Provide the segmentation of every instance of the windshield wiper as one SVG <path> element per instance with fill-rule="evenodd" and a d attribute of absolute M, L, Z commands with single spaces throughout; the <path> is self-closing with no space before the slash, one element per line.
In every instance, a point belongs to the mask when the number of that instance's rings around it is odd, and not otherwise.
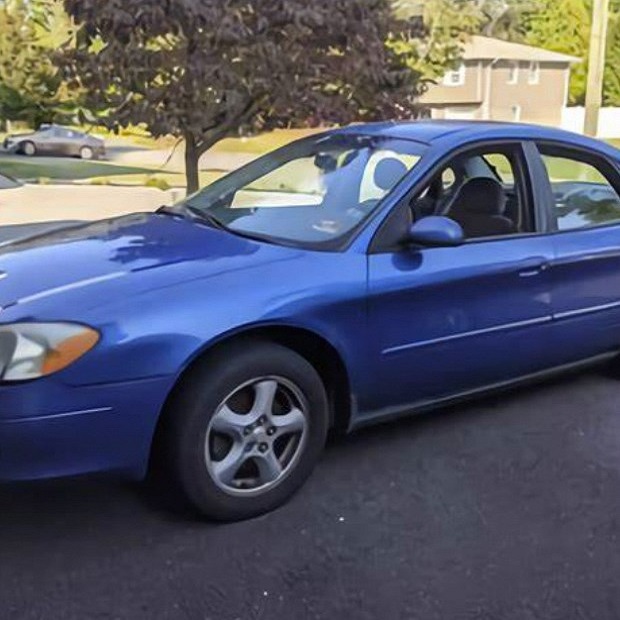
<path fill-rule="evenodd" d="M 188 204 L 182 204 L 181 206 L 185 211 L 191 215 L 193 219 L 200 221 L 206 222 L 213 227 L 223 230 L 228 230 L 228 227 L 216 217 L 210 213 L 202 210 L 198 208 L 192 206 Z"/>
<path fill-rule="evenodd" d="M 157 209 L 156 213 L 189 219 L 191 221 L 196 221 L 203 222 L 214 228 L 225 231 L 240 237 L 256 241 L 277 244 L 293 245 L 273 240 L 269 237 L 228 227 L 216 217 L 209 213 L 185 203 L 172 206 L 163 206 Z"/>
<path fill-rule="evenodd" d="M 162 205 L 156 209 L 155 213 L 158 214 L 169 215 L 175 217 L 183 217 L 183 216 L 176 207 L 168 205 Z"/>
<path fill-rule="evenodd" d="M 157 209 L 156 213 L 161 214 L 182 217 L 194 221 L 198 221 L 206 223 L 215 228 L 222 230 L 228 230 L 228 227 L 217 218 L 211 214 L 202 210 L 187 204 L 182 204 L 171 206 L 165 205 Z"/>

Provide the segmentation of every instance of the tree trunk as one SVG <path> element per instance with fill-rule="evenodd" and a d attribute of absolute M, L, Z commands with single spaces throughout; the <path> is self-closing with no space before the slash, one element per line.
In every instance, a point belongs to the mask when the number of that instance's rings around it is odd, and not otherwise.
<path fill-rule="evenodd" d="M 199 184 L 199 158 L 228 134 L 231 126 L 224 124 L 198 137 L 188 131 L 184 134 L 185 144 L 185 159 L 187 190 L 188 194 L 194 193 L 200 189 Z"/>
<path fill-rule="evenodd" d="M 190 134 L 185 134 L 185 165 L 187 189 L 187 195 L 192 194 L 200 189 L 199 180 L 199 164 L 200 152 L 196 145 L 196 142 L 194 136 Z"/>

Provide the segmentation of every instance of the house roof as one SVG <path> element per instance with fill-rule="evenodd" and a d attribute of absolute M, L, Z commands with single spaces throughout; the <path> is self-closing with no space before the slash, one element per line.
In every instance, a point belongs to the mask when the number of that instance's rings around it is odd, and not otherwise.
<path fill-rule="evenodd" d="M 498 59 L 545 62 L 572 63 L 582 62 L 580 58 L 532 46 L 509 42 L 503 40 L 481 36 L 474 36 L 465 43 L 463 57 L 466 60 L 493 60 Z"/>

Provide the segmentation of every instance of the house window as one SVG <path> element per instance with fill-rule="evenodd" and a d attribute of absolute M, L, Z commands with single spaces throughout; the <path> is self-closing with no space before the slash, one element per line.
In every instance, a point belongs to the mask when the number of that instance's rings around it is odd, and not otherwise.
<path fill-rule="evenodd" d="M 534 85 L 539 84 L 540 80 L 540 63 L 535 61 L 531 62 L 529 66 L 528 82 L 530 85 Z"/>
<path fill-rule="evenodd" d="M 464 64 L 461 64 L 457 69 L 450 71 L 446 73 L 443 81 L 444 85 L 449 86 L 461 86 L 465 84 L 466 68 Z"/>
<path fill-rule="evenodd" d="M 508 84 L 514 85 L 518 83 L 519 69 L 519 62 L 513 62 L 509 64 Z"/>

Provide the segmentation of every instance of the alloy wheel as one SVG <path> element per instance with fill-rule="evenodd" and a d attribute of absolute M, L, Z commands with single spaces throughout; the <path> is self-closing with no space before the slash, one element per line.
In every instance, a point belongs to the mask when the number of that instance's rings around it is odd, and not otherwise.
<path fill-rule="evenodd" d="M 205 459 L 210 476 L 219 488 L 232 495 L 259 495 L 279 484 L 295 466 L 304 448 L 308 433 L 308 405 L 300 389 L 286 378 L 272 376 L 256 378 L 238 387 L 226 397 L 217 409 L 207 429 L 205 448 Z"/>

